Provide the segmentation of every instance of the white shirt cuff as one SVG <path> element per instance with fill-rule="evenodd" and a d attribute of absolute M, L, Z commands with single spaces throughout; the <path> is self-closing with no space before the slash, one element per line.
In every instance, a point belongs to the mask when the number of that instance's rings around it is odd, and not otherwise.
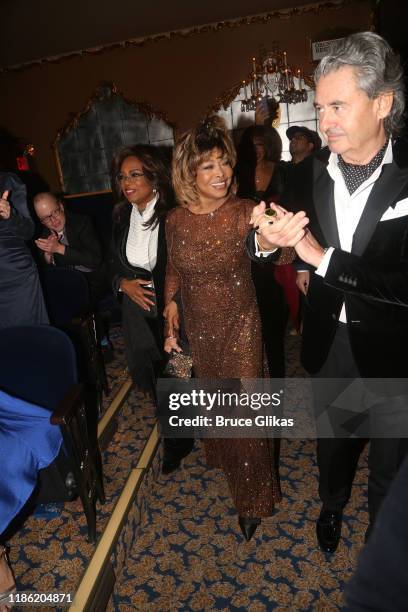
<path fill-rule="evenodd" d="M 315 273 L 323 277 L 325 276 L 330 262 L 331 256 L 334 250 L 334 248 L 333 247 L 329 247 L 325 253 L 319 266 L 318 267 L 315 271 Z"/>
<path fill-rule="evenodd" d="M 274 249 L 269 251 L 260 250 L 256 236 L 256 233 L 254 237 L 255 245 L 255 255 L 258 257 L 266 257 L 271 254 L 277 251 L 277 248 Z"/>

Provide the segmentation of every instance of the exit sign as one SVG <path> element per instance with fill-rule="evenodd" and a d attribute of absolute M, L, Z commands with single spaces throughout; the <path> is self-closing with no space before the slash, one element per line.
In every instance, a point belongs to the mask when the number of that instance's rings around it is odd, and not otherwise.
<path fill-rule="evenodd" d="M 339 41 L 343 40 L 343 38 L 338 38 L 340 39 L 336 39 L 321 41 L 312 42 L 312 61 L 320 61 L 323 57 L 331 53 L 334 49 Z"/>

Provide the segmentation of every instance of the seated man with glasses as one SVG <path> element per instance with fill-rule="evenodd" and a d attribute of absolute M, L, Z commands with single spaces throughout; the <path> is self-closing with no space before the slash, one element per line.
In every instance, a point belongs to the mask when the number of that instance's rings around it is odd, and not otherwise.
<path fill-rule="evenodd" d="M 70 267 L 88 273 L 97 270 L 101 266 L 102 260 L 101 247 L 91 221 L 87 216 L 75 214 L 65 210 L 63 202 L 51 193 L 44 192 L 36 195 L 34 199 L 34 206 L 37 216 L 44 227 L 43 236 L 34 242 L 43 253 L 46 263 L 56 265 Z"/>
<path fill-rule="evenodd" d="M 90 218 L 65 209 L 63 201 L 50 192 L 44 192 L 36 195 L 34 199 L 34 207 L 38 218 L 44 227 L 43 236 L 35 241 L 36 246 L 42 252 L 45 263 L 51 265 L 67 267 L 85 273 L 90 288 L 91 298 L 95 308 L 97 304 L 106 294 L 109 289 L 109 285 L 102 263 L 102 252 L 100 243 Z M 106 362 L 110 361 L 112 356 L 112 347 L 108 339 L 107 331 L 108 325 L 105 321 L 102 333 L 102 347 Z"/>

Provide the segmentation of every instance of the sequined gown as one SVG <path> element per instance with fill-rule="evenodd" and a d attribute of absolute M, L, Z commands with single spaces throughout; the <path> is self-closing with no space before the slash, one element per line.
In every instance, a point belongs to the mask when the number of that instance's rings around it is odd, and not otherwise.
<path fill-rule="evenodd" d="M 194 214 L 186 208 L 178 207 L 170 212 L 166 224 L 168 251 L 165 296 L 167 304 L 180 288 L 187 335 L 193 360 L 195 376 L 203 378 L 257 378 L 262 376 L 262 350 L 260 324 L 255 294 L 250 271 L 250 262 L 245 251 L 245 238 L 250 228 L 249 222 L 254 203 L 230 196 L 219 209 L 210 214 Z M 265 517 L 272 513 L 275 501 L 281 499 L 275 464 L 273 442 L 266 439 L 218 439 L 205 441 L 207 463 L 212 467 L 221 468 L 225 473 L 237 511 L 242 516 Z"/>

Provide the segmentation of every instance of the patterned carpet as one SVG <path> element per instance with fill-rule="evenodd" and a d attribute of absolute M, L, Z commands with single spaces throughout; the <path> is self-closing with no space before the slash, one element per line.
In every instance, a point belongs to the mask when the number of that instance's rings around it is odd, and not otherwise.
<path fill-rule="evenodd" d="M 366 527 L 366 455 L 362 459 L 353 490 L 353 498 L 347 508 L 343 528 L 344 537 L 337 553 L 328 560 L 316 547 L 314 522 L 320 510 L 317 495 L 317 473 L 313 441 L 293 441 L 282 442 L 281 467 L 283 499 L 272 518 L 264 519 L 250 543 L 244 543 L 222 472 L 206 468 L 201 442 L 197 441 L 195 448 L 177 472 L 166 477 L 160 474 L 161 452 L 157 453 L 152 466 L 129 516 L 113 558 L 117 581 L 108 609 L 112 611 L 235 610 L 243 611 L 296 610 L 330 611 L 342 609 L 342 591 L 354 568 Z M 48 521 L 30 517 L 11 541 L 11 559 L 16 572 L 19 590 L 51 591 L 75 591 L 94 549 L 86 540 L 86 524 L 79 501 L 65 504 L 61 516 Z M 154 422 L 153 408 L 141 394 L 132 392 L 120 415 L 117 433 L 103 456 L 107 502 L 98 508 L 98 534 L 102 533 L 130 471 L 136 464 L 141 450 Z M 118 330 L 113 336 L 116 358 L 107 370 L 113 388 L 125 378 L 122 338 Z M 299 337 L 287 337 L 288 375 L 302 375 L 298 363 Z"/>
<path fill-rule="evenodd" d="M 160 475 L 147 492 L 146 510 L 141 529 L 117 582 L 110 609 L 120 612 L 132 611 L 209 610 L 241 611 L 298 610 L 328 611 L 342 609 L 344 587 L 353 572 L 366 528 L 366 456 L 362 457 L 361 464 L 353 489 L 353 498 L 347 508 L 343 526 L 343 539 L 336 554 L 328 558 L 316 547 L 315 522 L 320 509 L 317 492 L 317 469 L 315 459 L 315 445 L 313 441 L 284 441 L 281 454 L 282 501 L 272 517 L 264 520 L 251 541 L 246 544 L 241 535 L 226 483 L 221 472 L 206 468 L 202 444 L 197 441 L 195 451 L 184 461 L 182 469 L 167 477 Z M 298 362 L 299 338 L 288 337 L 288 375 L 302 375 Z M 158 474 L 160 457 L 156 457 L 154 468 Z"/>

